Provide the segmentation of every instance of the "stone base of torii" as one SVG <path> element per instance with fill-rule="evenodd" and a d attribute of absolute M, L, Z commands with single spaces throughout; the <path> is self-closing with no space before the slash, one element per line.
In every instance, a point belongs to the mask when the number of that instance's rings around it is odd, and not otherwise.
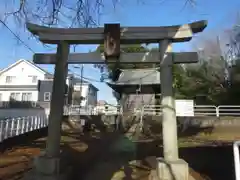
<path fill-rule="evenodd" d="M 165 53 L 169 43 L 189 41 L 194 33 L 202 32 L 207 25 L 206 21 L 200 21 L 189 24 L 165 27 L 131 27 L 121 28 L 119 24 L 106 24 L 104 28 L 78 28 L 72 29 L 50 28 L 40 26 L 32 24 L 27 24 L 28 30 L 34 34 L 39 36 L 39 38 L 43 43 L 54 44 L 58 44 L 57 54 L 34 54 L 34 63 L 51 64 L 55 64 L 54 80 L 53 87 L 50 111 L 46 151 L 34 160 L 34 170 L 30 173 L 26 175 L 26 179 L 53 180 L 69 179 L 68 175 L 71 169 L 65 166 L 61 158 L 60 148 L 61 130 L 61 126 L 63 111 L 65 83 L 67 72 L 68 63 L 81 64 L 87 63 L 91 64 L 112 63 L 125 63 L 129 64 L 142 63 L 160 63 L 160 74 L 162 98 L 161 102 L 162 108 L 162 122 L 163 142 L 164 158 L 157 158 L 157 168 L 154 176 L 154 172 L 149 178 L 156 180 L 189 180 L 189 172 L 187 162 L 179 158 L 178 152 L 177 131 L 177 125 L 175 108 L 172 84 L 173 82 L 172 69 L 173 63 L 193 63 L 198 61 L 197 57 L 197 53 L 193 52 L 173 53 Z M 137 59 L 132 59 L 132 55 L 128 53 L 120 53 L 120 43 L 125 44 L 148 43 L 159 43 L 159 52 L 151 53 L 132 53 Z M 99 57 L 99 54 L 95 53 L 69 54 L 70 44 L 102 44 L 103 42 L 105 46 L 105 51 L 104 56 Z"/>

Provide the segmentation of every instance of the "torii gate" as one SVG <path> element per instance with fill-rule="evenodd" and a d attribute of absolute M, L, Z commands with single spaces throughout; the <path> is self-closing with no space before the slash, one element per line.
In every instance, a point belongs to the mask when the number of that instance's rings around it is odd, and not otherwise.
<path fill-rule="evenodd" d="M 162 125 L 164 153 L 164 160 L 159 158 L 158 168 L 157 172 L 160 179 L 172 179 L 172 174 L 175 174 L 175 179 L 188 180 L 188 166 L 186 162 L 180 159 L 178 155 L 177 132 L 177 126 L 172 84 L 173 80 L 172 71 L 172 65 L 175 63 L 194 63 L 198 62 L 198 57 L 197 52 L 184 52 L 178 53 L 166 52 L 168 45 L 172 43 L 190 41 L 194 33 L 202 32 L 207 25 L 207 21 L 199 21 L 193 23 L 181 25 L 161 27 L 120 27 L 120 24 L 105 24 L 103 28 L 72 28 L 68 29 L 60 28 L 50 28 L 28 23 L 27 28 L 31 33 L 38 36 L 41 42 L 49 44 L 57 44 L 57 54 L 34 54 L 34 62 L 40 64 L 55 64 L 54 80 L 53 87 L 49 120 L 47 144 L 45 154 L 38 157 L 35 164 L 38 175 L 44 174 L 54 178 L 60 177 L 62 168 L 59 168 L 60 164 L 60 150 L 61 124 L 63 112 L 64 96 L 64 88 L 68 64 L 92 64 L 115 63 L 125 63 L 129 64 L 144 63 L 151 63 L 160 64 L 160 73 L 162 100 L 161 99 L 162 109 Z M 136 44 L 138 43 L 159 43 L 159 52 L 137 53 L 124 53 L 120 52 L 120 44 Z M 75 44 L 103 44 L 105 49 L 103 54 L 95 52 L 85 53 L 79 53 L 69 54 L 70 45 Z M 173 170 L 168 170 L 170 166 Z"/>

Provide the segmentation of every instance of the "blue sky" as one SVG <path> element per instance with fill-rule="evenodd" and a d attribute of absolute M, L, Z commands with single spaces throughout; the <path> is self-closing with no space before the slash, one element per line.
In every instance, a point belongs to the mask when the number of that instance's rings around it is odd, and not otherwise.
<path fill-rule="evenodd" d="M 117 22 L 121 23 L 121 26 L 162 26 L 186 23 L 198 20 L 208 20 L 208 26 L 204 32 L 194 37 L 193 42 L 201 38 L 205 35 L 216 35 L 222 32 L 223 30 L 232 26 L 236 19 L 237 11 L 240 11 L 240 0 L 196 0 L 197 4 L 193 7 L 189 6 L 184 7 L 184 0 L 167 0 L 160 3 L 161 0 L 145 0 L 146 3 L 136 3 L 136 0 L 123 0 L 113 9 L 110 3 L 110 0 L 106 0 L 105 6 L 100 17 L 100 24 Z M 33 53 L 19 42 L 15 38 L 4 26 L 0 26 L 1 33 L 0 50 L 1 57 L 0 66 L 1 69 L 20 59 L 25 59 L 32 60 Z M 20 37 L 25 42 L 36 52 L 54 52 L 54 51 L 42 46 L 40 43 L 33 39 L 29 38 L 28 33 L 22 31 L 22 27 L 17 26 L 12 23 L 8 26 L 15 32 L 18 32 Z M 103 83 L 91 82 L 100 90 L 98 95 L 99 99 L 103 99 L 109 101 L 110 103 L 114 102 L 111 89 L 109 88 Z M 100 75 L 99 71 L 95 69 L 90 65 L 85 65 L 84 72 L 84 76 L 94 79 L 99 80 Z M 191 50 L 192 46 L 192 43 L 183 43 L 174 45 L 174 50 L 178 51 L 185 50 Z M 85 52 L 93 49 L 97 46 L 85 46 L 81 45 L 76 50 L 79 52 Z M 45 65 L 41 67 L 53 72 L 53 67 Z M 0 14 L 4 7 L 3 3 L 0 3 Z M 78 73 L 78 69 L 73 70 Z"/>

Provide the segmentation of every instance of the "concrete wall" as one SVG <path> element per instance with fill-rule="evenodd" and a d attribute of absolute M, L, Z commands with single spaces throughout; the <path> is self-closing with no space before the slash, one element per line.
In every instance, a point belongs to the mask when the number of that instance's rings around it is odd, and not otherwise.
<path fill-rule="evenodd" d="M 217 118 L 219 117 L 210 116 L 206 116 L 208 117 L 190 117 L 182 118 L 178 117 L 179 123 L 184 124 L 189 127 L 193 126 L 204 127 L 212 127 L 235 126 L 240 126 L 240 117 L 237 117 L 231 116 L 232 117 L 224 116 Z"/>
<path fill-rule="evenodd" d="M 0 118 L 6 118 L 10 117 L 11 118 L 18 117 L 29 116 L 44 115 L 48 115 L 48 111 L 44 109 L 31 108 L 27 109 L 15 109 L 11 108 L 13 109 L 0 109 Z"/>

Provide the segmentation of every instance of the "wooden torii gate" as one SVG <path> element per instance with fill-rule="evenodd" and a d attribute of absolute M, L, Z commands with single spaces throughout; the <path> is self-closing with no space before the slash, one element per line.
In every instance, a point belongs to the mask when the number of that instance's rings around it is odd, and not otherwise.
<path fill-rule="evenodd" d="M 140 63 L 151 63 L 160 64 L 160 73 L 162 100 L 161 99 L 162 109 L 162 125 L 164 153 L 164 160 L 159 158 L 158 168 L 159 178 L 168 179 L 172 179 L 172 173 L 175 173 L 175 179 L 188 180 L 188 167 L 187 163 L 179 159 L 178 153 L 177 136 L 177 128 L 175 108 L 172 85 L 173 80 L 172 73 L 172 65 L 175 63 L 194 63 L 198 62 L 198 56 L 196 52 L 184 52 L 178 53 L 166 52 L 168 45 L 174 43 L 190 41 L 194 33 L 202 32 L 207 25 L 207 21 L 200 21 L 192 23 L 181 25 L 161 27 L 120 27 L 120 24 L 105 24 L 103 28 L 72 28 L 68 29 L 60 28 L 50 28 L 28 23 L 27 28 L 31 33 L 38 36 L 40 41 L 47 44 L 57 44 L 57 54 L 34 54 L 34 62 L 40 64 L 55 64 L 54 80 L 50 110 L 47 143 L 45 154 L 38 157 L 35 164 L 38 175 L 43 174 L 56 179 L 56 177 L 60 178 L 61 173 L 60 169 L 60 152 L 61 124 L 63 112 L 64 96 L 64 88 L 67 72 L 68 64 L 90 64 L 119 63 L 133 64 Z M 138 43 L 159 43 L 159 52 L 135 53 L 124 53 L 120 52 L 120 44 L 136 44 Z M 71 44 L 100 44 L 104 43 L 104 53 L 91 52 L 89 53 L 79 53 L 69 54 Z M 172 169 L 170 173 L 169 165 Z"/>

